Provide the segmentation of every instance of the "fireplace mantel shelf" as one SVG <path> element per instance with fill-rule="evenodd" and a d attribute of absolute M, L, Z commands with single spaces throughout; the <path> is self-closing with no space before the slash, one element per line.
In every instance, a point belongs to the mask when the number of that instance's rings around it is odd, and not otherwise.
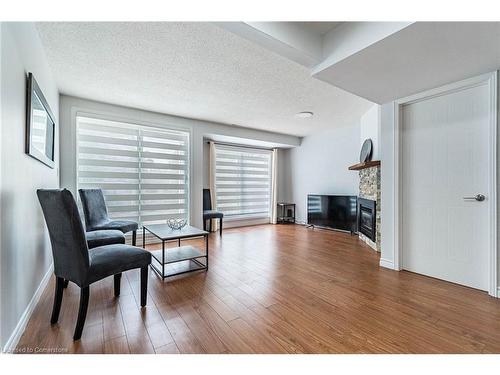
<path fill-rule="evenodd" d="M 347 168 L 350 170 L 360 170 L 373 167 L 380 166 L 381 162 L 380 160 L 376 160 L 372 161 L 364 162 L 352 165 Z"/>

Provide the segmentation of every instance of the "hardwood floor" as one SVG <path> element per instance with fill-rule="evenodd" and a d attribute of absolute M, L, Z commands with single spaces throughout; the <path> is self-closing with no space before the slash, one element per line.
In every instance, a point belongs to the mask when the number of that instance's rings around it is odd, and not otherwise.
<path fill-rule="evenodd" d="M 91 286 L 88 316 L 81 341 L 73 342 L 72 338 L 78 307 L 79 289 L 72 284 L 65 290 L 59 324 L 51 326 L 49 322 L 54 289 L 54 278 L 46 289 L 18 345 L 19 350 L 42 348 L 45 352 L 94 353 L 500 353 L 500 301 L 479 291 L 407 272 L 397 272 L 380 268 L 378 255 L 355 237 L 342 233 L 309 229 L 296 225 L 265 225 L 245 228 L 225 229 L 222 239 L 218 234 L 210 234 L 210 268 L 208 272 L 180 276 L 163 282 L 150 271 L 147 308 L 141 310 L 139 306 L 140 270 L 128 271 L 122 279 L 121 296 L 114 299 L 112 277 Z"/>

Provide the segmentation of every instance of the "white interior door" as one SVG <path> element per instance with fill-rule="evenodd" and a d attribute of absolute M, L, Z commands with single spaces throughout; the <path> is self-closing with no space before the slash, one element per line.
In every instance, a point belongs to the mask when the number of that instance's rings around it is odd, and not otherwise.
<path fill-rule="evenodd" d="M 490 118 L 491 104 L 490 85 L 486 82 L 479 85 L 452 91 L 404 105 L 401 110 L 402 130 L 401 146 L 402 160 L 401 168 L 402 180 L 402 264 L 404 269 L 483 290 L 489 290 L 490 222 L 490 167 Z"/>

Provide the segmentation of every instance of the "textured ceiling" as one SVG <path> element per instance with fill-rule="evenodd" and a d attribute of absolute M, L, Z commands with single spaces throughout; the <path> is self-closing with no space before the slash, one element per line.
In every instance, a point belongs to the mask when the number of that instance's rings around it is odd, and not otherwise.
<path fill-rule="evenodd" d="M 301 136 L 307 135 L 319 130 L 348 124 L 357 119 L 373 104 L 367 101 L 312 77 L 307 69 L 210 23 L 37 23 L 38 30 L 58 86 L 61 93 L 105 102 L 176 115 Z M 298 119 L 293 116 L 299 111 L 313 111 L 316 115 L 311 119 Z"/>

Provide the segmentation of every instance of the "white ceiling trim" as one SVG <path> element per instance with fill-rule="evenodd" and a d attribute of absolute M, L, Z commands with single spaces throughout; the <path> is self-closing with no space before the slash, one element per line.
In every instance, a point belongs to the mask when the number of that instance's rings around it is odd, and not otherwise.
<path fill-rule="evenodd" d="M 286 58 L 296 62 L 307 67 L 312 67 L 321 61 L 322 53 L 322 36 L 292 23 L 284 22 L 217 22 L 216 25 L 239 36 L 251 41 Z"/>

